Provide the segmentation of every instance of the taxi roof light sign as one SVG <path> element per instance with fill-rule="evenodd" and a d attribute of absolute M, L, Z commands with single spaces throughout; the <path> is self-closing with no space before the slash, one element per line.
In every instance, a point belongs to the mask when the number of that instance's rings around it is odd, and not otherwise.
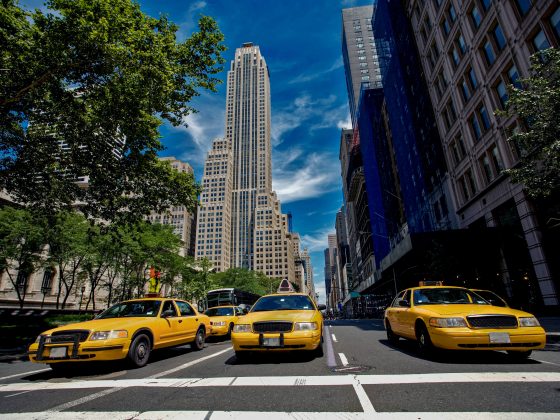
<path fill-rule="evenodd" d="M 277 293 L 284 293 L 295 292 L 295 291 L 292 284 L 285 278 L 280 282 L 280 284 L 277 290 Z"/>

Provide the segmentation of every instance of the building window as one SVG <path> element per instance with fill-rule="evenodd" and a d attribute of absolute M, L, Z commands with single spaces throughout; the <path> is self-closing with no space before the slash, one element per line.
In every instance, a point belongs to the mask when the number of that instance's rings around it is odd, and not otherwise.
<path fill-rule="evenodd" d="M 517 69 L 515 65 L 512 65 L 508 70 L 507 74 L 508 78 L 510 84 L 512 84 L 517 88 L 521 88 L 521 85 L 519 81 L 519 74 Z"/>
<path fill-rule="evenodd" d="M 533 37 L 532 43 L 534 47 L 537 51 L 540 51 L 551 47 L 550 43 L 545 34 L 543 30 L 540 30 L 534 38 Z"/>
<path fill-rule="evenodd" d="M 454 6 L 451 3 L 447 10 L 448 14 L 449 17 L 452 23 L 456 22 L 457 16 Z"/>
<path fill-rule="evenodd" d="M 473 68 L 471 68 L 468 72 L 468 76 L 470 84 L 471 84 L 471 87 L 474 91 L 477 87 L 477 82 L 476 75 Z"/>
<path fill-rule="evenodd" d="M 554 13 L 552 15 L 550 19 L 550 23 L 553 30 L 558 41 L 560 41 L 560 7 L 558 7 Z"/>
<path fill-rule="evenodd" d="M 522 16 L 525 16 L 531 8 L 532 6 L 532 0 L 515 0 L 516 5 L 519 12 Z"/>
<path fill-rule="evenodd" d="M 490 8 L 492 4 L 492 0 L 481 0 L 481 3 L 484 10 L 486 11 Z"/>
<path fill-rule="evenodd" d="M 488 40 L 487 40 L 483 47 L 484 55 L 487 63 L 489 67 L 490 66 L 494 63 L 496 59 L 496 55 L 492 43 Z"/>
<path fill-rule="evenodd" d="M 474 27 L 474 29 L 478 29 L 482 21 L 482 17 L 479 10 L 477 6 L 476 5 L 470 10 L 471 21 Z"/>
<path fill-rule="evenodd" d="M 488 113 L 484 105 L 483 105 L 479 107 L 477 111 L 481 120 L 484 131 L 488 131 L 490 129 L 491 125 L 491 124 Z"/>
<path fill-rule="evenodd" d="M 496 48 L 500 51 L 504 48 L 506 44 L 506 40 L 502 30 L 499 24 L 494 27 L 494 28 L 492 32 L 493 38 L 495 42 Z"/>
<path fill-rule="evenodd" d="M 28 281 L 28 275 L 24 270 L 20 269 L 17 275 L 16 282 L 16 286 L 19 290 L 21 294 L 22 293 L 26 290 Z"/>
<path fill-rule="evenodd" d="M 44 273 L 41 286 L 41 293 L 46 294 L 51 290 L 52 286 L 52 281 L 54 270 L 51 268 L 46 268 L 44 272 Z"/>
<path fill-rule="evenodd" d="M 449 34 L 451 30 L 451 27 L 446 17 L 444 17 L 441 23 L 442 32 L 443 32 L 445 36 L 446 38 Z"/>
<path fill-rule="evenodd" d="M 459 136 L 453 140 L 450 144 L 450 148 L 452 153 L 454 163 L 459 164 L 463 159 L 466 155 L 466 151 L 465 149 L 464 142 L 461 136 Z"/>
<path fill-rule="evenodd" d="M 501 105 L 501 108 L 504 109 L 508 100 L 507 89 L 505 84 L 501 79 L 500 82 L 496 85 L 495 90 Z"/>

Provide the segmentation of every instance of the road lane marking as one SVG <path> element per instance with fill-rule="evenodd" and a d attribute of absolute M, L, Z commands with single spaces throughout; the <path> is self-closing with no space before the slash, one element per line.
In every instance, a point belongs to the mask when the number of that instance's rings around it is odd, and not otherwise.
<path fill-rule="evenodd" d="M 338 342 L 338 341 L 335 335 L 333 334 L 331 334 L 332 338 L 334 342 Z"/>
<path fill-rule="evenodd" d="M 367 412 L 307 412 L 225 411 L 178 411 L 165 411 L 123 412 L 119 411 L 107 412 L 71 412 L 49 413 L 44 412 L 8 413 L 2 415 L 11 420 L 27 420 L 31 419 L 50 420 L 97 420 L 101 418 L 109 418 L 113 420 L 151 420 L 155 419 L 164 420 L 174 420 L 184 418 L 191 420 L 237 420 L 241 418 L 245 420 L 261 420 L 265 418 L 269 420 L 284 420 L 288 419 L 311 420 L 409 420 L 425 419 L 446 420 L 451 418 L 455 420 L 470 420 L 474 418 L 482 420 L 517 420 L 521 418 L 529 420 L 557 420 L 559 413 L 529 412 Z"/>
<path fill-rule="evenodd" d="M 105 396 L 118 391 L 124 387 L 118 386 L 119 380 L 112 380 L 112 382 L 117 382 L 117 387 L 110 387 L 102 391 L 71 401 L 59 405 L 51 408 L 45 411 L 52 412 L 60 412 Z M 233 349 L 229 346 L 228 348 L 204 357 L 186 363 L 175 368 L 152 375 L 146 378 L 149 382 L 159 377 L 167 375 L 176 371 L 185 369 L 191 366 L 222 354 Z M 82 381 L 82 385 L 86 385 L 89 381 Z M 0 391 L 3 389 L 1 386 Z"/>
<path fill-rule="evenodd" d="M 376 412 L 367 394 L 362 386 L 358 375 L 355 375 L 354 378 L 353 384 L 352 384 L 361 405 L 363 410 L 364 414 L 372 414 Z"/>
<path fill-rule="evenodd" d="M 348 365 L 348 361 L 345 355 L 343 354 L 345 353 L 338 353 L 340 359 L 343 366 L 347 366 Z"/>
<path fill-rule="evenodd" d="M 534 360 L 541 363 L 554 365 L 556 366 L 560 366 L 560 364 L 559 364 L 552 362 L 540 360 L 532 358 L 532 360 Z"/>
<path fill-rule="evenodd" d="M 483 383 L 530 382 L 542 383 L 551 382 L 560 382 L 560 372 L 483 372 L 479 373 L 448 373 L 426 374 L 384 375 L 338 375 L 316 376 L 238 377 L 197 378 L 150 378 L 111 380 L 79 380 L 68 382 L 44 382 L 0 384 L 0 392 L 10 392 L 73 389 L 79 389 L 108 388 L 117 390 L 132 387 L 145 387 L 176 388 L 230 386 L 240 387 L 249 386 L 309 386 L 330 386 L 353 385 L 355 376 L 359 378 L 361 385 L 419 384 L 428 383 Z"/>
<path fill-rule="evenodd" d="M 21 391 L 23 392 L 18 392 L 18 393 L 5 396 L 5 398 L 8 398 L 23 394 L 30 392 L 32 391 Z"/>
<path fill-rule="evenodd" d="M 3 377 L 0 377 L 0 381 L 16 377 L 21 376 L 29 375 L 42 372 L 49 371 L 52 369 L 48 368 L 47 369 L 43 369 L 26 372 L 21 373 Z"/>

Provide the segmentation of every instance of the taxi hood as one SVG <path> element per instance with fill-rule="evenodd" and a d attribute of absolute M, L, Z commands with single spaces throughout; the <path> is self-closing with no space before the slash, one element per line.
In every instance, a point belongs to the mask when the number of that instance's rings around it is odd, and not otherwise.
<path fill-rule="evenodd" d="M 506 307 L 501 307 L 489 305 L 477 304 L 426 304 L 422 305 L 416 305 L 414 308 L 419 312 L 423 312 L 435 315 L 450 316 L 486 315 L 513 315 L 519 317 L 529 317 L 533 316 L 532 314 L 522 311 Z"/>
<path fill-rule="evenodd" d="M 241 318 L 240 319 L 239 323 L 251 323 L 263 321 L 280 321 L 303 322 L 308 322 L 312 321 L 316 312 L 313 310 L 277 310 L 273 311 L 266 311 L 250 312 Z"/>
<path fill-rule="evenodd" d="M 125 318 L 122 317 L 118 318 L 96 319 L 77 323 L 69 324 L 43 332 L 42 334 L 50 334 L 55 331 L 57 332 L 81 329 L 95 331 L 123 330 L 127 330 L 139 326 L 145 326 L 147 320 L 154 320 L 156 317 L 129 317 Z"/>

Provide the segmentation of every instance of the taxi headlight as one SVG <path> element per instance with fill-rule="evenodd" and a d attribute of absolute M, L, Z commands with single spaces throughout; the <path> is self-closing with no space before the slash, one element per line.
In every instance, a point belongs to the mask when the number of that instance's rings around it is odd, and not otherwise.
<path fill-rule="evenodd" d="M 249 324 L 236 324 L 235 326 L 234 324 L 233 332 L 238 333 L 242 333 L 251 332 L 251 325 Z"/>
<path fill-rule="evenodd" d="M 450 318 L 431 318 L 429 322 L 430 326 L 440 328 L 466 327 L 467 327 L 467 323 L 463 318 L 459 317 L 454 317 Z"/>
<path fill-rule="evenodd" d="M 519 326 L 522 327 L 535 327 L 540 326 L 540 324 L 536 317 L 520 317 L 519 320 Z"/>
<path fill-rule="evenodd" d="M 125 330 L 112 330 L 110 331 L 100 331 L 94 332 L 91 336 L 89 340 L 104 340 L 109 339 L 124 338 L 128 338 L 128 332 Z"/>
<path fill-rule="evenodd" d="M 318 328 L 317 323 L 315 322 L 299 322 L 295 324 L 294 330 L 296 331 L 301 330 L 299 331 L 304 331 L 317 330 Z"/>
<path fill-rule="evenodd" d="M 225 326 L 226 324 L 226 322 L 224 321 L 213 321 L 210 323 L 214 326 Z"/>

